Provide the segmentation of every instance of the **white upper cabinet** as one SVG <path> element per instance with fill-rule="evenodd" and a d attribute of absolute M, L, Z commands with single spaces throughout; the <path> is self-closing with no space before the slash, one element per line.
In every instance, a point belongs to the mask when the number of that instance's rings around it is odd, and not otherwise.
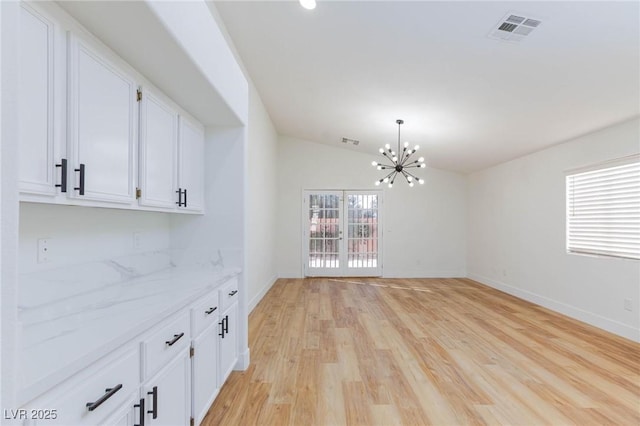
<path fill-rule="evenodd" d="M 135 200 L 134 183 L 134 151 L 136 140 L 138 114 L 137 107 L 137 86 L 134 80 L 86 42 L 70 33 L 69 40 L 69 129 L 70 164 L 73 186 L 69 191 L 74 197 L 90 200 L 123 203 L 131 203 Z"/>
<path fill-rule="evenodd" d="M 179 208 L 199 212 L 204 211 L 204 129 L 200 124 L 181 116 L 179 122 L 179 165 L 178 174 Z"/>
<path fill-rule="evenodd" d="M 145 206 L 176 210 L 178 198 L 177 188 L 178 113 L 157 93 L 144 87 L 141 91 L 140 114 L 139 161 L 139 187 L 141 191 L 139 204 Z"/>
<path fill-rule="evenodd" d="M 63 116 L 64 106 L 64 42 L 54 21 L 29 5 L 21 3 L 20 14 L 19 57 L 20 65 L 18 94 L 19 104 L 19 138 L 20 154 L 19 169 L 20 189 L 21 193 L 54 196 L 62 189 L 66 177 L 61 159 L 63 152 L 60 133 L 64 128 Z M 56 184 L 61 185 L 57 191 Z"/>

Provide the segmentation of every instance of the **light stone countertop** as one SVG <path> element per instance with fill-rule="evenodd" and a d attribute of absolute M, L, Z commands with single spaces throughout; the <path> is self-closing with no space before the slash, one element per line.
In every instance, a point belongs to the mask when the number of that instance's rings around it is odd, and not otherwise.
<path fill-rule="evenodd" d="M 81 264 L 49 271 L 21 275 L 18 316 L 22 326 L 19 335 L 20 348 L 18 355 L 21 365 L 19 377 L 21 391 L 17 397 L 23 404 L 131 340 L 162 320 L 187 306 L 239 274 L 240 268 L 224 267 L 222 259 L 177 265 L 169 252 L 154 252 L 111 260 Z"/>

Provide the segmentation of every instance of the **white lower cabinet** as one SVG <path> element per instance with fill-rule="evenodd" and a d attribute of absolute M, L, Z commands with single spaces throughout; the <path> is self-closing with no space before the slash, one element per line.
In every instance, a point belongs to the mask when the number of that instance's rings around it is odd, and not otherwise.
<path fill-rule="evenodd" d="M 150 328 L 130 341 L 58 385 L 53 389 L 22 407 L 29 415 L 29 420 L 18 422 L 24 425 L 72 425 L 172 426 L 200 424 L 204 418 L 223 384 L 235 366 L 238 358 L 237 342 L 238 308 L 238 279 L 232 278 L 224 284 L 201 297 L 195 302 Z M 49 414 L 42 408 L 53 409 Z M 31 416 L 32 411 L 41 417 Z"/>
<path fill-rule="evenodd" d="M 233 369 L 238 359 L 237 346 L 237 303 L 235 303 L 221 314 L 219 325 L 220 346 L 219 379 L 219 386 L 221 386 L 226 380 Z"/>
<path fill-rule="evenodd" d="M 218 376 L 217 367 L 218 369 L 218 326 L 215 324 L 208 328 L 199 336 L 193 342 L 192 372 L 193 406 L 192 411 L 195 424 L 200 424 L 219 391 Z"/>
<path fill-rule="evenodd" d="M 26 407 L 27 415 L 34 425 L 89 425 L 108 424 L 107 419 L 129 406 L 132 410 L 131 401 L 135 401 L 139 394 L 140 360 L 139 352 L 135 346 L 125 351 L 109 356 L 78 374 L 49 393 L 44 397 L 33 402 Z M 54 411 L 49 413 L 39 411 L 45 410 Z"/>
<path fill-rule="evenodd" d="M 154 426 L 160 426 L 165 425 L 169 426 L 186 425 L 190 424 L 191 410 L 191 362 L 188 350 L 184 350 L 154 377 L 150 379 L 143 385 L 142 390 L 145 400 L 146 414 L 145 425 Z"/>

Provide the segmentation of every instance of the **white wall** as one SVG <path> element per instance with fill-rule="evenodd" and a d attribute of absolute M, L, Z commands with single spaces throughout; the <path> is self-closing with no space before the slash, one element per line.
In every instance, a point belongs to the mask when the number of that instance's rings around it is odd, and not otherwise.
<path fill-rule="evenodd" d="M 469 176 L 468 241 L 467 269 L 469 277 L 525 299 L 634 340 L 640 341 L 640 261 L 566 254 L 565 245 L 565 171 L 571 169 L 625 156 L 640 151 L 640 121 L 636 119 L 595 132 L 565 143 L 473 174 Z M 623 310 L 624 298 L 632 299 L 633 312 Z"/>
<path fill-rule="evenodd" d="M 382 173 L 370 165 L 372 161 L 379 160 L 378 156 L 282 136 L 280 140 L 278 161 L 279 175 L 278 233 L 278 272 L 280 277 L 302 277 L 302 223 L 301 206 L 303 189 L 383 189 L 383 277 L 441 277 L 464 276 L 466 272 L 466 177 L 460 174 L 429 168 L 415 172 L 426 179 L 426 184 L 410 188 L 405 183 L 397 181 L 393 189 L 374 186 L 374 181 L 380 178 Z"/>
<path fill-rule="evenodd" d="M 26 273 L 57 268 L 89 261 L 97 261 L 150 251 L 168 249 L 170 242 L 170 228 L 169 215 L 164 213 L 136 211 L 30 203 L 20 203 L 19 249 L 19 273 Z M 48 240 L 48 263 L 37 263 L 37 241 L 41 238 Z M 139 247 L 134 247 L 133 233 L 139 233 Z"/>
<path fill-rule="evenodd" d="M 278 277 L 276 256 L 278 244 L 277 238 L 278 170 L 278 136 L 256 89 L 251 84 L 249 96 L 249 121 L 247 139 L 248 143 L 247 158 L 247 243 L 246 252 L 247 262 L 246 266 L 248 287 L 249 311 L 253 309 L 271 287 Z"/>

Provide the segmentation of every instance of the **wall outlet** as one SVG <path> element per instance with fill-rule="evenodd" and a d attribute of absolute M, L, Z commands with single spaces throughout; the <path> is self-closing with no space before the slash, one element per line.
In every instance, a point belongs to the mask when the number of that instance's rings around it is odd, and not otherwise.
<path fill-rule="evenodd" d="M 49 245 L 50 239 L 43 238 L 37 240 L 37 263 L 45 263 L 49 261 L 50 256 Z"/>
<path fill-rule="evenodd" d="M 624 309 L 628 311 L 632 311 L 632 303 L 631 299 L 627 299 L 629 298 L 625 299 L 624 300 Z"/>

